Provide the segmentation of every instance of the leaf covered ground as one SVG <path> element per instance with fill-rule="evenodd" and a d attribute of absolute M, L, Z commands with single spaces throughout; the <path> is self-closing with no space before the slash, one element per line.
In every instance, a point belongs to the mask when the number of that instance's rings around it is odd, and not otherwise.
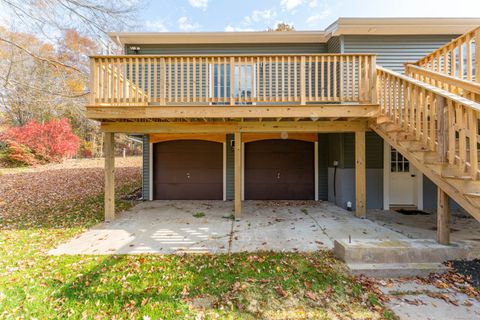
<path fill-rule="evenodd" d="M 385 309 L 369 286 L 346 275 L 343 265 L 328 252 L 319 252 L 310 254 L 261 252 L 254 254 L 208 255 L 67 256 L 49 256 L 45 252 L 103 219 L 103 173 L 101 168 L 84 166 L 65 166 L 58 168 L 0 176 L 1 199 L 0 218 L 0 319 L 54 319 L 61 318 L 84 319 L 344 319 L 373 319 L 394 318 L 391 312 Z M 141 172 L 138 166 L 125 166 L 117 169 L 116 176 L 118 198 L 140 187 Z M 117 211 L 124 210 L 136 203 L 116 199 Z"/>

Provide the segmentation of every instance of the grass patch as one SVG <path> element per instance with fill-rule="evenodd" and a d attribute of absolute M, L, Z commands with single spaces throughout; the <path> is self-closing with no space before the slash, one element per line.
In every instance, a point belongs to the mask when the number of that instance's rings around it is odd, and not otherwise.
<path fill-rule="evenodd" d="M 243 253 L 227 255 L 163 255 L 65 256 L 47 256 L 46 251 L 89 227 L 103 220 L 103 195 L 99 194 L 79 201 L 52 204 L 48 209 L 28 212 L 2 220 L 0 234 L 0 317 L 8 319 L 24 318 L 51 319 L 63 318 L 82 319 L 141 319 L 146 316 L 152 319 L 195 319 L 201 313 L 205 319 L 252 319 L 256 318 L 275 319 L 329 319 L 333 318 L 348 319 L 354 318 L 371 319 L 393 318 L 389 311 L 383 308 L 371 294 L 344 272 L 343 265 L 328 252 L 319 252 L 306 254 L 261 252 L 253 254 Z M 139 187 L 139 181 L 122 186 L 117 192 L 118 199 Z M 132 207 L 136 202 L 116 200 L 116 212 Z"/>
<path fill-rule="evenodd" d="M 195 212 L 197 213 L 193 214 L 193 217 L 198 218 L 200 218 L 205 217 L 205 213 L 203 212 Z"/>
<path fill-rule="evenodd" d="M 308 210 L 306 208 L 302 208 L 301 211 L 303 213 L 306 215 L 308 215 Z"/>

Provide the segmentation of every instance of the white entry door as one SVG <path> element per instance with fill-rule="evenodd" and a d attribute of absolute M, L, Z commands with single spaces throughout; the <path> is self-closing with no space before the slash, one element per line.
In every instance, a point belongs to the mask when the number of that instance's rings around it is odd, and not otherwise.
<path fill-rule="evenodd" d="M 393 148 L 390 148 L 390 177 L 389 181 L 390 187 L 390 207 L 407 206 L 417 206 L 417 171 L 406 158 L 401 155 L 398 151 Z"/>

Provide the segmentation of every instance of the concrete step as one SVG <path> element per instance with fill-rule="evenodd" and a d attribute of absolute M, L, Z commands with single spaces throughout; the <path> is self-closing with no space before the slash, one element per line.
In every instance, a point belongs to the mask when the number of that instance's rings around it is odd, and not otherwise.
<path fill-rule="evenodd" d="M 447 267 L 441 263 L 401 263 L 379 264 L 371 264 L 365 263 L 355 264 L 346 264 L 351 273 L 355 275 L 363 275 L 375 278 L 389 278 L 412 277 L 426 277 L 432 273 L 443 273 L 449 270 Z"/>
<path fill-rule="evenodd" d="M 346 241 L 334 241 L 334 252 L 336 256 L 347 263 L 358 264 L 366 264 L 419 263 L 441 263 L 448 260 L 454 259 L 467 258 L 469 253 L 470 247 L 462 243 L 456 243 L 448 246 L 439 244 L 434 240 L 424 239 L 387 240 L 367 239 L 361 239 L 357 240 L 352 240 L 350 244 Z"/>

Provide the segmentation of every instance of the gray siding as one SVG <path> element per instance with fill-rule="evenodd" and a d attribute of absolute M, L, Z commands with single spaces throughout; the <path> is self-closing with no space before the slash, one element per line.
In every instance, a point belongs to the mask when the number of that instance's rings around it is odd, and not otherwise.
<path fill-rule="evenodd" d="M 283 54 L 297 54 L 324 53 L 328 52 L 327 45 L 326 43 L 309 43 L 305 44 L 234 44 L 209 44 L 201 45 L 197 44 L 187 45 L 169 45 L 155 44 L 135 45 L 136 47 L 140 47 L 140 54 L 186 55 L 197 54 Z M 126 44 L 125 47 L 125 53 L 130 54 L 134 53 L 129 49 L 130 45 Z"/>
<path fill-rule="evenodd" d="M 229 200 L 233 200 L 234 198 L 234 150 L 232 147 L 232 141 L 234 141 L 234 135 L 232 134 L 227 134 L 226 143 L 227 141 L 226 149 L 227 147 L 226 153 L 227 159 L 226 164 L 227 162 L 226 179 L 226 199 Z"/>
<path fill-rule="evenodd" d="M 333 161 L 339 161 L 339 168 L 355 168 L 355 133 L 333 133 L 328 135 L 329 137 L 329 145 L 328 166 L 333 167 Z M 366 168 L 383 168 L 383 139 L 374 132 L 366 132 Z"/>
<path fill-rule="evenodd" d="M 327 43 L 328 51 L 330 53 L 342 53 L 343 50 L 342 46 L 343 46 L 342 40 L 343 41 L 342 37 L 336 36 L 330 38 Z"/>
<path fill-rule="evenodd" d="M 402 35 L 380 36 L 358 36 L 350 35 L 348 36 L 343 36 L 343 41 L 344 53 L 373 53 L 377 54 L 377 63 L 385 67 L 398 72 L 403 72 L 403 64 L 406 62 L 414 62 L 435 50 L 457 36 L 453 35 Z"/>
<path fill-rule="evenodd" d="M 343 134 L 329 134 L 328 149 L 328 200 L 338 205 L 345 208 L 348 201 L 351 201 L 354 209 L 355 205 L 355 184 L 351 182 L 355 181 L 355 137 L 354 133 L 345 133 Z M 382 208 L 383 204 L 383 139 L 373 132 L 366 132 L 366 167 L 367 209 Z M 334 181 L 334 174 L 333 161 L 339 161 L 335 182 Z M 334 190 L 335 184 L 336 197 Z"/>
<path fill-rule="evenodd" d="M 318 137 L 318 199 L 326 201 L 328 200 L 328 140 L 328 134 L 319 134 Z"/>
<path fill-rule="evenodd" d="M 144 134 L 143 139 L 143 158 L 142 179 L 142 195 L 144 200 L 149 200 L 150 194 L 150 173 L 149 175 L 150 169 L 150 149 L 149 136 Z"/>

